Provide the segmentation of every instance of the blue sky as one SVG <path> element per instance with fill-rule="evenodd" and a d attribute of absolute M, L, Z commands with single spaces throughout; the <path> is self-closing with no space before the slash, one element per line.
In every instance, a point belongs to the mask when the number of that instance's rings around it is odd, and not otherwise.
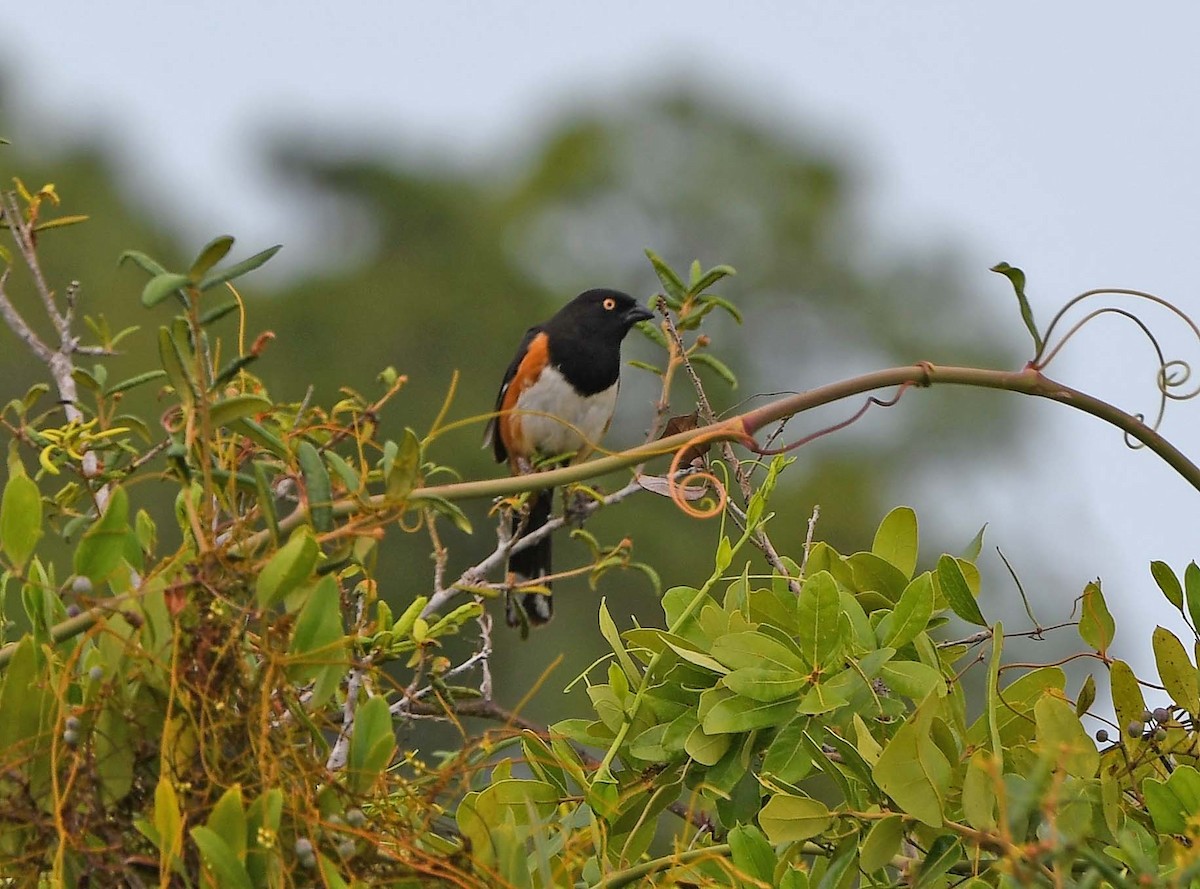
<path fill-rule="evenodd" d="M 124 158 L 124 176 L 148 199 L 169 190 L 188 204 L 198 242 L 215 231 L 236 231 L 247 243 L 313 242 L 257 161 L 262 135 L 282 125 L 459 164 L 500 164 L 559 112 L 581 104 L 612 102 L 657 80 L 694 80 L 739 101 L 778 126 L 814 128 L 868 172 L 858 198 L 881 250 L 948 241 L 963 250 L 981 300 L 1012 299 L 1005 283 L 985 269 L 1002 258 L 1027 269 L 1035 311 L 1043 321 L 1070 295 L 1095 286 L 1150 289 L 1200 316 L 1194 263 L 1200 226 L 1200 89 L 1195 48 L 1200 6 L 1176 1 L 1135 7 L 1127 3 L 793 2 L 725 3 L 483 3 L 139 2 L 72 3 L 41 0 L 6 11 L 0 37 L 2 65 L 21 116 L 81 135 L 97 133 Z M 1180 618 L 1160 604 L 1145 565 L 1159 557 L 1179 568 L 1200 553 L 1194 521 L 1200 497 L 1148 453 L 1133 453 L 1096 421 L 1048 406 L 1006 475 L 896 491 L 897 501 L 954 500 L 961 528 L 991 521 L 991 543 L 1063 561 L 1062 611 L 1090 577 L 1103 576 L 1112 607 L 1127 621 L 1117 642 L 1143 651 L 1156 621 L 1181 631 Z M 1059 376 L 1136 412 L 1154 401 L 1152 353 L 1125 326 L 1109 321 L 1079 340 L 1054 369 Z M 1200 403 L 1184 404 L 1170 413 L 1164 431 L 1186 450 L 1200 456 Z M 1200 362 L 1200 345 L 1167 336 L 1191 360 Z"/>

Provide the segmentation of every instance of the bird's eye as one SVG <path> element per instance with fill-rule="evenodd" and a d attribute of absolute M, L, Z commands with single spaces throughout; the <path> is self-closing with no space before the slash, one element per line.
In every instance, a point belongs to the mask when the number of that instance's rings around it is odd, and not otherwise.
<path fill-rule="evenodd" d="M 612 311 L 616 306 L 616 300 L 610 297 L 604 299 L 602 304 L 604 309 Z"/>

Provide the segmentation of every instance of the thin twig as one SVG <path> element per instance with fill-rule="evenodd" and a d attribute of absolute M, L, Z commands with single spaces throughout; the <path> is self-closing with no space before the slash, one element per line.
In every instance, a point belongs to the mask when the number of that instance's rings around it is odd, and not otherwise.
<path fill-rule="evenodd" d="M 500 521 L 497 532 L 498 543 L 492 553 L 479 562 L 463 571 L 456 582 L 445 588 L 438 585 L 422 613 L 422 617 L 438 611 L 453 598 L 464 593 L 464 588 L 479 587 L 485 583 L 487 575 L 502 565 L 510 555 L 530 547 L 569 523 L 566 515 L 550 518 L 543 526 L 514 540 L 508 529 L 508 522 Z M 571 522 L 588 517 L 601 508 L 620 502 L 643 489 L 635 478 L 624 487 L 603 497 L 583 503 L 572 517 Z"/>
<path fill-rule="evenodd" d="M 811 516 L 808 522 L 806 536 L 803 548 L 803 554 L 800 569 L 801 576 L 805 576 L 807 565 L 812 548 L 816 525 L 819 519 L 820 512 L 820 508 L 819 504 L 814 504 Z"/>

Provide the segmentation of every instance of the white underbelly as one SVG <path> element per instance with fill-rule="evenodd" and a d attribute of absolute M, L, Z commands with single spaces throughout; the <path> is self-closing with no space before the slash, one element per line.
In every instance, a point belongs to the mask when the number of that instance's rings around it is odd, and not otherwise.
<path fill-rule="evenodd" d="M 516 406 L 520 421 L 522 440 L 535 443 L 542 456 L 552 456 L 569 452 L 590 451 L 598 445 L 611 419 L 615 406 L 618 388 L 616 384 L 594 395 L 580 399 L 557 369 L 546 366 L 536 384 L 524 390 L 517 399 Z"/>

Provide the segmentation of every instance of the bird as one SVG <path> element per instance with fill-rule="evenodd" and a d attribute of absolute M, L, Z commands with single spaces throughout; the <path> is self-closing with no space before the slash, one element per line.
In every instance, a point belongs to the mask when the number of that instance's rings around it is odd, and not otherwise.
<path fill-rule="evenodd" d="M 581 292 L 548 320 L 528 329 L 505 373 L 484 438 L 484 447 L 492 446 L 497 463 L 507 462 L 512 475 L 527 474 L 548 461 L 554 465 L 569 465 L 586 459 L 607 431 L 615 409 L 619 385 L 622 342 L 633 326 L 655 316 L 627 293 L 599 287 Z M 550 535 L 509 556 L 510 588 L 535 583 L 552 574 Z M 548 581 L 537 591 L 510 593 L 506 603 L 506 621 L 512 628 L 546 624 L 553 613 Z M 553 496 L 552 488 L 531 493 L 525 516 L 512 515 L 512 534 L 528 534 L 544 526 L 551 516 Z"/>

